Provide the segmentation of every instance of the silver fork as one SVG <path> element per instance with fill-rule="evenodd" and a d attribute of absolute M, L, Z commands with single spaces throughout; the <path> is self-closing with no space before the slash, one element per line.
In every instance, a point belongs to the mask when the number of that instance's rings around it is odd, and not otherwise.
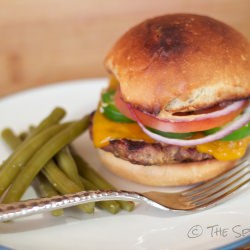
<path fill-rule="evenodd" d="M 144 202 L 149 205 L 166 211 L 176 211 L 191 212 L 209 208 L 230 197 L 244 188 L 249 187 L 250 179 L 250 165 L 249 161 L 244 161 L 237 165 L 233 168 L 220 176 L 209 181 L 196 185 L 196 186 L 180 192 L 170 193 L 165 193 L 152 191 L 150 192 L 142 193 L 127 191 L 84 191 L 77 193 L 60 196 L 56 196 L 49 198 L 32 199 L 8 204 L 0 204 L 0 221 L 8 221 L 17 218 L 54 210 L 60 208 L 64 208 L 90 202 L 110 200 L 129 200 L 141 202 Z"/>

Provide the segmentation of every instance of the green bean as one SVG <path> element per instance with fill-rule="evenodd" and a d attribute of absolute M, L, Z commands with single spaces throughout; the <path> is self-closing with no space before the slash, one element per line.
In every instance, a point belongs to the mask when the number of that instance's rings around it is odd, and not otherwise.
<path fill-rule="evenodd" d="M 32 125 L 29 126 L 29 132 L 32 132 L 28 135 L 26 131 L 21 133 L 20 133 L 19 137 L 22 141 L 24 140 L 29 136 L 34 136 L 43 130 L 51 126 L 56 124 L 66 115 L 66 111 L 62 108 L 58 107 L 56 107 L 50 114 L 41 121 L 37 127 L 36 127 Z"/>
<path fill-rule="evenodd" d="M 74 153 L 72 155 L 75 160 L 76 164 L 77 164 L 78 170 L 81 176 L 85 178 L 93 183 L 100 189 L 100 188 L 103 190 L 115 190 L 117 189 L 113 186 L 98 173 L 92 168 L 89 165 L 83 158 L 78 155 Z"/>
<path fill-rule="evenodd" d="M 28 133 L 26 132 L 21 132 L 18 137 L 19 137 L 21 141 L 23 141 L 28 137 Z"/>
<path fill-rule="evenodd" d="M 83 189 L 76 184 L 67 177 L 57 166 L 54 161 L 50 160 L 42 169 L 41 171 L 58 192 L 62 194 L 73 193 L 79 192 L 83 190 Z M 90 203 L 82 204 L 77 206 L 81 209 L 81 210 L 87 213 L 93 213 L 94 211 L 94 204 L 96 204 L 92 202 Z"/>
<path fill-rule="evenodd" d="M 51 197 L 59 194 L 42 174 L 38 174 L 36 178 L 38 183 L 39 184 L 35 185 L 35 189 L 37 189 L 39 194 L 43 197 Z M 3 130 L 2 135 L 2 136 L 11 149 L 14 150 L 22 143 L 22 139 L 17 136 L 16 136 L 12 130 L 7 128 L 8 129 Z M 55 216 L 59 216 L 64 214 L 63 209 L 56 209 L 58 210 L 51 211 L 51 214 Z"/>
<path fill-rule="evenodd" d="M 72 192 L 78 192 L 82 190 L 83 190 L 83 185 L 81 182 L 81 188 L 76 188 L 74 183 L 70 183 L 66 177 L 62 178 L 59 172 L 59 175 L 57 169 L 57 167 L 53 161 L 51 161 L 51 164 L 46 164 L 49 165 L 55 165 L 55 169 L 54 173 L 53 170 L 54 169 L 50 170 L 49 166 L 44 168 L 48 170 L 48 174 L 50 174 L 52 170 L 52 176 L 51 178 L 50 176 L 50 180 L 52 180 L 54 185 L 60 188 L 59 191 L 64 194 Z M 38 187 L 39 191 L 42 192 L 43 196 L 48 197 L 54 195 L 58 195 L 58 194 L 44 176 L 40 176 L 42 175 L 38 173 L 37 178 L 40 185 Z M 11 135 L 11 139 L 14 141 L 15 139 L 15 145 L 21 144 L 22 143 L 20 139 L 12 132 L 14 131 L 9 130 L 8 135 L 10 135 Z M 87 208 L 87 212 L 93 212 L 93 207 L 91 211 L 90 209 L 90 205 L 86 206 L 85 204 L 80 206 L 81 209 L 86 211 Z M 56 210 L 51 212 L 55 215 L 59 215 L 63 212 L 59 211 Z M 8 136 L 7 135 L 6 139 L 7 144 L 10 137 Z M 13 151 L 14 150 L 16 148 L 12 147 Z M 58 175 L 60 176 L 61 178 L 58 178 Z M 74 187 L 72 189 L 71 185 L 72 186 Z M 69 182 L 69 186 L 68 183 L 68 181 Z M 48 194 L 52 193 L 51 194 L 51 195 Z"/>
<path fill-rule="evenodd" d="M 38 149 L 54 135 L 69 125 L 63 124 L 61 125 L 54 125 L 38 134 L 38 135 L 27 138 L 11 155 L 2 165 L 0 169 L 0 196 L 1 196 L 18 174 L 20 170 L 24 165 Z M 8 141 L 10 139 L 9 138 L 5 136 L 4 140 Z"/>
<path fill-rule="evenodd" d="M 83 188 L 83 184 L 80 178 L 76 164 L 74 160 L 69 151 L 68 147 L 65 147 L 57 153 L 55 157 L 57 164 L 62 171 L 74 182 L 75 182 L 78 186 Z"/>
<path fill-rule="evenodd" d="M 12 184 L 3 200 L 3 203 L 8 203 L 20 200 L 20 199 L 25 191 L 31 183 L 34 178 L 45 164 L 60 150 L 69 143 L 86 130 L 89 124 L 89 116 L 87 116 L 82 120 L 71 123 L 71 124 L 54 136 L 41 147 L 29 160 L 23 167 L 20 172 L 15 179 Z M 40 134 L 36 135 L 39 136 Z"/>
<path fill-rule="evenodd" d="M 92 168 L 89 165 L 86 161 L 72 150 L 72 155 L 77 165 L 80 175 L 96 185 L 99 188 L 97 189 L 106 190 L 117 190 L 115 187 L 106 180 L 98 173 Z M 134 208 L 134 202 L 130 201 L 117 201 L 123 209 L 127 210 L 128 211 L 132 211 Z"/>
<path fill-rule="evenodd" d="M 56 107 L 49 115 L 40 122 L 38 126 L 34 128 L 32 126 L 31 133 L 32 137 L 33 136 L 37 134 L 43 130 L 51 126 L 52 125 L 56 124 L 64 117 L 66 113 L 64 109 L 60 107 Z"/>
<path fill-rule="evenodd" d="M 120 210 L 120 206 L 118 202 L 110 200 L 111 201 L 102 201 L 96 202 L 96 205 L 100 208 L 105 210 L 113 214 L 115 214 L 119 212 Z M 97 187 L 92 183 L 88 180 L 82 177 L 81 179 L 84 185 L 87 190 L 98 190 L 99 188 Z"/>
<path fill-rule="evenodd" d="M 14 150 L 19 146 L 22 142 L 14 133 L 10 128 L 7 128 L 2 131 L 2 137 L 11 149 Z"/>
<path fill-rule="evenodd" d="M 47 178 L 40 173 L 39 173 L 36 178 L 37 182 L 37 185 L 34 185 L 35 189 L 37 189 L 38 192 L 41 197 L 46 197 L 46 198 L 58 195 L 60 194 L 58 193 L 47 179 Z M 51 211 L 51 214 L 54 216 L 60 216 L 64 214 L 64 210 L 62 209 L 59 209 Z"/>
<path fill-rule="evenodd" d="M 2 131 L 2 137 L 11 149 L 14 150 L 19 146 L 22 142 L 14 133 L 10 128 L 7 128 Z M 4 165 L 9 164 L 8 161 L 10 161 L 9 157 L 0 167 L 0 168 Z"/>

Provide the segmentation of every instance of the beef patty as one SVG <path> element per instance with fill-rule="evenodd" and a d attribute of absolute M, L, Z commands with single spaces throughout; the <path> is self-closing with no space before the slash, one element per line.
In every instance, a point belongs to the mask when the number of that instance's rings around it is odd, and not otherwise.
<path fill-rule="evenodd" d="M 111 140 L 109 145 L 102 148 L 104 150 L 113 153 L 117 157 L 126 160 L 130 161 L 131 163 L 143 165 L 163 165 L 175 163 L 186 162 L 199 161 L 211 159 L 214 157 L 205 153 L 201 153 L 197 151 L 195 147 L 189 148 L 182 147 L 178 146 L 158 143 L 149 143 L 142 141 L 135 141 L 124 139 L 117 139 L 115 140 Z"/>

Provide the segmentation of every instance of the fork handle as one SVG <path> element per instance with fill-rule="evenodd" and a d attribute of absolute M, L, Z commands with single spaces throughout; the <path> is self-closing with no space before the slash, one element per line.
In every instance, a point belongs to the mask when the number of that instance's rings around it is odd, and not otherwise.
<path fill-rule="evenodd" d="M 126 200 L 143 201 L 147 198 L 135 192 L 123 191 L 103 191 L 97 190 L 99 191 L 82 191 L 77 193 L 64 195 L 60 196 L 54 196 L 49 198 L 45 198 L 31 199 L 23 201 L 6 204 L 0 204 L 0 222 L 7 221 L 21 217 L 25 217 L 31 215 L 38 214 L 44 212 L 55 210 L 59 208 L 64 208 L 86 203 L 91 202 L 111 200 Z"/>

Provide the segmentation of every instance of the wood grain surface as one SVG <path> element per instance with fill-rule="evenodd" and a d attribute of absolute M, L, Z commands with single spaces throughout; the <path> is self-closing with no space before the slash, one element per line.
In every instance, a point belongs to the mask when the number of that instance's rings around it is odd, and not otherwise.
<path fill-rule="evenodd" d="M 130 27 L 147 18 L 167 13 L 183 12 L 209 15 L 231 25 L 250 38 L 250 0 L 148 0 L 129 0 L 123 1 L 109 0 L 18 0 L 0 0 L 0 96 L 31 87 L 66 80 L 105 76 L 105 70 L 103 66 L 103 59 L 108 50 L 119 36 Z"/>

